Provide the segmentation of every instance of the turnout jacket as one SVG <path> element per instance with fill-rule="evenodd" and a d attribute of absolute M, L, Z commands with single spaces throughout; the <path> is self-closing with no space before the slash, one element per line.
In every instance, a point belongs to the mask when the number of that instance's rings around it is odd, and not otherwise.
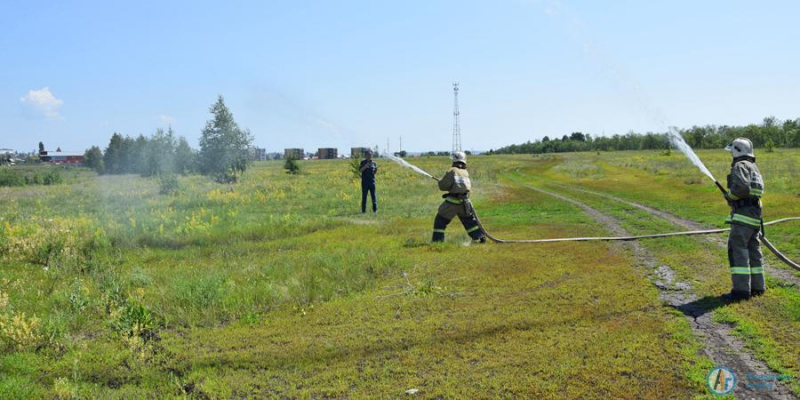
<path fill-rule="evenodd" d="M 465 195 L 469 193 L 471 189 L 471 184 L 467 170 L 456 167 L 451 167 L 445 174 L 443 178 L 437 183 L 441 191 L 446 191 L 451 195 Z"/>
<path fill-rule="evenodd" d="M 726 219 L 726 223 L 746 226 L 760 228 L 762 218 L 762 214 L 760 198 L 763 196 L 764 188 L 763 180 L 760 172 L 755 163 L 755 159 L 750 157 L 740 157 L 735 159 L 732 164 L 731 172 L 727 177 L 728 192 L 727 197 L 731 204 L 732 208 L 731 214 Z"/>

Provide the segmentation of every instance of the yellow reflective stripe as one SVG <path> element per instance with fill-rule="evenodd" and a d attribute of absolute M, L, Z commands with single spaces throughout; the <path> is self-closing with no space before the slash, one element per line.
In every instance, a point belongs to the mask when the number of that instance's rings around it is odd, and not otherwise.
<path fill-rule="evenodd" d="M 760 267 L 751 267 L 750 272 L 752 274 L 763 274 L 763 267 L 759 266 Z"/>
<path fill-rule="evenodd" d="M 736 275 L 750 275 L 751 272 L 749 267 L 730 267 L 730 270 L 731 274 Z"/>
<path fill-rule="evenodd" d="M 761 221 L 758 219 L 756 219 L 739 214 L 735 214 L 727 216 L 725 222 L 727 223 L 736 222 L 740 222 L 752 226 L 756 227 L 760 227 Z"/>
<path fill-rule="evenodd" d="M 759 196 L 759 197 L 763 195 L 763 189 L 751 188 L 750 190 L 750 194 L 752 195 Z"/>
<path fill-rule="evenodd" d="M 433 229 L 433 232 L 436 233 L 445 233 L 445 229 Z"/>
<path fill-rule="evenodd" d="M 729 199 L 734 200 L 739 200 L 739 197 L 735 196 L 732 192 L 728 191 L 727 194 Z"/>
<path fill-rule="evenodd" d="M 465 232 L 469 233 L 473 232 L 481 228 L 479 227 L 481 226 L 476 226 L 474 227 L 469 229 Z"/>
<path fill-rule="evenodd" d="M 733 220 L 737 220 L 737 221 L 750 223 L 758 225 L 761 221 L 758 219 L 735 213 L 734 215 L 733 213 Z"/>
<path fill-rule="evenodd" d="M 446 197 L 445 200 L 450 203 L 455 204 L 462 204 L 463 202 L 463 200 L 458 199 L 454 199 L 450 197 Z"/>

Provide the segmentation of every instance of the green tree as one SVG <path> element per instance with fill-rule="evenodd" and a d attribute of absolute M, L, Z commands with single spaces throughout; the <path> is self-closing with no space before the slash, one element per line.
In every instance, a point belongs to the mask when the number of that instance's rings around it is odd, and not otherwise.
<path fill-rule="evenodd" d="M 178 142 L 176 146 L 174 160 L 174 170 L 176 173 L 183 174 L 194 172 L 196 163 L 195 159 L 196 157 L 195 151 L 191 148 L 187 140 L 182 136 L 178 138 Z"/>
<path fill-rule="evenodd" d="M 90 168 L 94 170 L 99 173 L 102 173 L 104 165 L 103 154 L 100 148 L 96 146 L 92 146 L 85 152 L 84 157 L 86 167 Z"/>
<path fill-rule="evenodd" d="M 148 140 L 144 135 L 140 134 L 129 147 L 127 161 L 129 163 L 128 168 L 130 172 L 136 173 L 144 176 L 146 172 Z"/>
<path fill-rule="evenodd" d="M 176 144 L 174 134 L 171 128 L 165 133 L 160 127 L 153 136 L 147 141 L 145 162 L 145 166 L 142 175 L 145 176 L 153 176 L 168 173 L 172 173 L 174 168 L 174 157 Z"/>
<path fill-rule="evenodd" d="M 123 136 L 115 132 L 111 138 L 109 144 L 104 153 L 104 173 L 113 174 L 122 173 L 122 167 L 121 160 L 123 148 Z"/>
<path fill-rule="evenodd" d="M 201 134 L 199 160 L 201 173 L 212 176 L 220 182 L 233 182 L 237 180 L 237 176 L 245 171 L 249 162 L 248 151 L 253 139 L 248 130 L 239 129 L 231 113 L 225 104 L 221 94 L 216 103 L 211 106 L 209 112 L 214 116 L 207 123 Z"/>

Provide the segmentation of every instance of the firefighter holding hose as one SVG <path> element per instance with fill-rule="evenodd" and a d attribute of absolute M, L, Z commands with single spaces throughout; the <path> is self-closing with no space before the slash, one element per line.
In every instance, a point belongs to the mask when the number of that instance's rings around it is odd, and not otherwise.
<path fill-rule="evenodd" d="M 725 197 L 731 207 L 731 214 L 726 218 L 726 223 L 732 225 L 728 241 L 728 255 L 733 288 L 728 297 L 734 300 L 748 299 L 752 296 L 762 295 L 766 289 L 763 271 L 762 256 L 758 237 L 763 228 L 761 200 L 764 189 L 764 184 L 760 171 L 756 165 L 752 142 L 745 138 L 736 138 L 724 150 L 731 152 L 733 159 L 731 171 L 727 178 L 727 190 Z"/>
<path fill-rule="evenodd" d="M 454 217 L 458 216 L 469 236 L 474 240 L 484 243 L 486 239 L 480 227 L 469 198 L 469 193 L 471 189 L 471 184 L 467 170 L 466 156 L 465 152 L 454 152 L 452 166 L 438 182 L 439 189 L 448 192 L 442 196 L 445 200 L 440 206 L 435 218 L 432 238 L 432 242 L 443 242 L 445 238 L 445 229 Z"/>

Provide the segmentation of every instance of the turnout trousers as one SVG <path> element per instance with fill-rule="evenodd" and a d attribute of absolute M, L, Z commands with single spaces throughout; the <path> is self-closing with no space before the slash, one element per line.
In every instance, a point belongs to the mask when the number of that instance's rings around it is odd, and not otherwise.
<path fill-rule="evenodd" d="M 440 206 L 434 221 L 432 240 L 434 242 L 442 242 L 445 238 L 445 229 L 454 217 L 458 216 L 468 235 L 474 240 L 480 240 L 483 236 L 480 227 L 472 209 L 471 203 L 467 200 L 453 199 L 448 197 Z"/>
<path fill-rule="evenodd" d="M 362 181 L 362 185 L 361 186 L 362 190 L 361 203 L 361 208 L 362 214 L 366 212 L 367 201 L 367 197 L 368 191 L 371 196 L 372 206 L 373 213 L 377 211 L 376 187 L 375 182 L 366 182 Z"/>
<path fill-rule="evenodd" d="M 765 291 L 765 284 L 763 272 L 762 255 L 758 238 L 759 228 L 736 224 L 732 224 L 728 240 L 728 255 L 731 275 L 732 279 L 733 291 L 743 295 L 749 296 L 752 291 Z"/>

